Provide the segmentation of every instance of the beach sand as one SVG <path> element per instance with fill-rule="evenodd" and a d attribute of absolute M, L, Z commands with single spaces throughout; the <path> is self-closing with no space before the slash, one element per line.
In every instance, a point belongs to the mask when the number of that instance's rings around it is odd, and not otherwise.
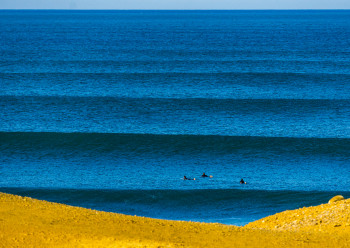
<path fill-rule="evenodd" d="M 314 207 L 303 208 L 296 210 L 287 211 L 250 223 L 244 227 L 240 227 L 220 224 L 212 224 L 178 221 L 171 221 L 104 212 L 76 207 L 7 194 L 0 192 L 0 247 L 150 247 L 350 247 L 350 200 L 341 200 Z"/>

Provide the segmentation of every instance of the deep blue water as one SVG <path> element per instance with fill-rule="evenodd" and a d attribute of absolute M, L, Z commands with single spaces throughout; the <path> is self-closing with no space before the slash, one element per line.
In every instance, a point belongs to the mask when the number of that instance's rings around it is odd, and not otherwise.
<path fill-rule="evenodd" d="M 280 211 L 324 203 L 337 193 L 350 198 L 350 11 L 6 11 L 0 11 L 0 191 L 102 210 L 167 219 L 217 222 L 240 225 Z M 203 171 L 214 178 L 200 178 Z M 242 177 L 249 183 L 243 185 L 238 184 Z M 184 175 L 197 180 L 182 181 Z"/>

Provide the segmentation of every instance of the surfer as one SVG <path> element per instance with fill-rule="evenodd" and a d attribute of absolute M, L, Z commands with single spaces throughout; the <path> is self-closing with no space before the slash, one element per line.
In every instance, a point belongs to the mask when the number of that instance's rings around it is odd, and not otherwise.
<path fill-rule="evenodd" d="M 185 175 L 183 178 L 183 180 L 195 180 L 195 178 L 191 179 L 186 177 Z"/>
<path fill-rule="evenodd" d="M 203 173 L 201 177 L 210 177 L 204 173 Z"/>
<path fill-rule="evenodd" d="M 246 184 L 246 183 L 243 179 L 243 177 L 240 181 L 240 184 Z"/>

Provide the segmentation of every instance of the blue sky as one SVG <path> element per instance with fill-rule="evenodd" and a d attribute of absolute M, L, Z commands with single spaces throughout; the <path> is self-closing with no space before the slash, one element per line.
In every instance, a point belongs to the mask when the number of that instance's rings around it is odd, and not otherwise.
<path fill-rule="evenodd" d="M 0 0 L 0 9 L 350 9 L 350 0 Z"/>

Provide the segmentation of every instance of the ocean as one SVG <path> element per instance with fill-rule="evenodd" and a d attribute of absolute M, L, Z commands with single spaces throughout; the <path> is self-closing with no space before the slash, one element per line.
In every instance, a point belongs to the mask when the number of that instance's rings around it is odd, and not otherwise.
<path fill-rule="evenodd" d="M 272 11 L 118 11 L 0 10 L 0 191 L 99 210 L 164 219 L 222 223 L 240 225 L 286 210 L 325 203 L 335 195 L 350 196 L 350 10 Z M 201 178 L 203 172 L 213 178 Z M 248 184 L 238 183 L 242 177 Z M 195 180 L 183 180 L 184 175 Z"/>

